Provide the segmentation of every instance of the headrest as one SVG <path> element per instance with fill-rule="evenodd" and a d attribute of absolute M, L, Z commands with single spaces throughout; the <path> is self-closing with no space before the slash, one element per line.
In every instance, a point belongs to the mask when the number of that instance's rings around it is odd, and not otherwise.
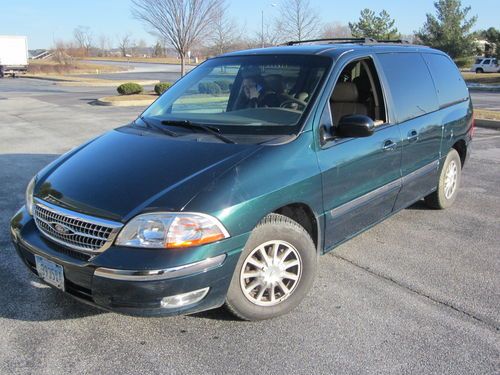
<path fill-rule="evenodd" d="M 335 102 L 357 102 L 359 96 L 358 92 L 357 87 L 354 83 L 350 82 L 339 82 L 336 86 L 330 99 L 330 101 Z"/>
<path fill-rule="evenodd" d="M 266 88 L 266 90 L 274 91 L 276 93 L 280 94 L 284 92 L 284 86 L 283 77 L 280 75 L 276 74 L 272 74 L 265 77 L 264 80 Z"/>

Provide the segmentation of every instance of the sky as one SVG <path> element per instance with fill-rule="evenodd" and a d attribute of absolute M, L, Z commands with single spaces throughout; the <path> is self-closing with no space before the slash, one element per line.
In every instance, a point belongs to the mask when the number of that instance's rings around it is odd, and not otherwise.
<path fill-rule="evenodd" d="M 131 16 L 131 0 L 0 0 L 0 35 L 27 35 L 30 49 L 51 48 L 56 40 L 72 40 L 73 29 L 80 25 L 90 27 L 96 41 L 100 35 L 108 35 L 115 45 L 118 36 L 129 32 L 135 40 L 143 39 L 149 44 L 154 44 L 156 38 L 149 34 L 143 25 Z M 369 8 L 378 12 L 385 8 L 396 21 L 396 25 L 402 34 L 410 34 L 422 27 L 426 13 L 434 13 L 433 0 L 351 0 L 347 1 L 327 0 L 310 0 L 312 7 L 316 9 L 323 23 L 338 22 L 345 24 L 357 20 L 361 9 Z M 274 5 L 281 0 L 227 0 L 229 15 L 234 18 L 240 29 L 244 29 L 252 38 L 261 26 L 261 15 L 264 10 L 264 24 L 268 23 L 279 16 L 278 10 Z M 492 26 L 500 29 L 499 0 L 462 0 L 462 4 L 472 7 L 470 14 L 479 16 L 475 29 L 484 29 Z"/>

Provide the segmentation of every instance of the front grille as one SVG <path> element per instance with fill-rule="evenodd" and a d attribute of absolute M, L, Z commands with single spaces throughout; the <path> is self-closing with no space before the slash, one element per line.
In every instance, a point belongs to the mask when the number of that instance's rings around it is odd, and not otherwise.
<path fill-rule="evenodd" d="M 122 224 L 101 219 L 91 217 L 71 211 L 43 202 L 44 203 L 36 202 L 34 213 L 35 222 L 40 232 L 50 239 L 64 246 L 89 254 L 98 253 L 103 251 L 110 246 Z"/>

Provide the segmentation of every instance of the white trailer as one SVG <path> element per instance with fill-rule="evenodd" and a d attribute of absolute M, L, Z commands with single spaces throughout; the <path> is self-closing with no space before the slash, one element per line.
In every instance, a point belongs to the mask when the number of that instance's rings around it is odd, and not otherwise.
<path fill-rule="evenodd" d="M 14 36 L 0 35 L 0 78 L 4 75 L 10 74 L 13 76 L 20 73 L 24 73 L 27 71 L 28 61 L 28 53 L 27 36 Z"/>

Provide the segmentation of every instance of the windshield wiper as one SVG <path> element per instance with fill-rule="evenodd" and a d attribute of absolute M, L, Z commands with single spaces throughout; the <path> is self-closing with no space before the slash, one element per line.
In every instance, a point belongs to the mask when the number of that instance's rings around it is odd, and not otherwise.
<path fill-rule="evenodd" d="M 148 128 L 160 131 L 162 133 L 173 137 L 177 137 L 180 135 L 172 131 L 161 126 L 159 126 L 146 120 L 142 115 L 140 118 Z"/>
<path fill-rule="evenodd" d="M 161 123 L 164 125 L 183 127 L 193 129 L 200 129 L 206 132 L 215 136 L 220 139 L 226 143 L 234 144 L 235 142 L 220 133 L 220 129 L 216 127 L 197 123 L 186 120 L 163 120 Z"/>

